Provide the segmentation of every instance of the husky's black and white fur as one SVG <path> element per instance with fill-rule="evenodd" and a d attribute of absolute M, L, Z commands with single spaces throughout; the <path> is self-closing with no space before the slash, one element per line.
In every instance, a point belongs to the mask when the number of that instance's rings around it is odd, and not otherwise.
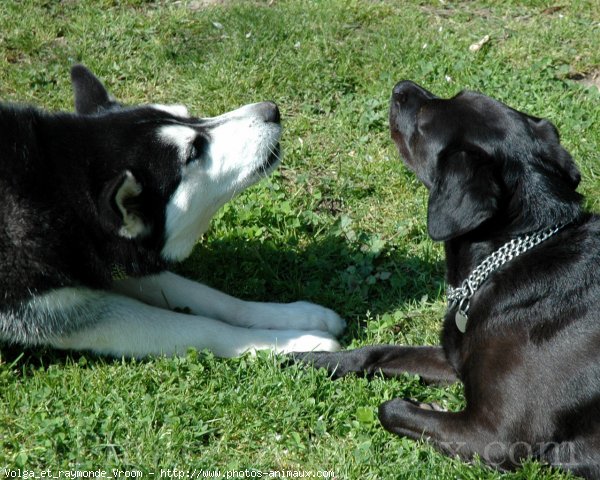
<path fill-rule="evenodd" d="M 166 271 L 170 263 L 187 257 L 201 234 L 206 230 L 214 213 L 237 193 L 271 172 L 279 161 L 280 116 L 276 105 L 269 102 L 248 105 L 215 118 L 192 118 L 183 106 L 151 105 L 125 108 L 111 98 L 101 82 L 84 66 L 75 66 L 71 73 L 75 96 L 76 113 L 47 114 L 37 109 L 0 105 L 0 340 L 27 345 L 47 345 L 62 349 L 90 350 L 102 354 L 139 357 L 155 354 L 176 355 L 191 347 L 210 350 L 220 356 L 234 356 L 257 349 L 272 349 L 279 352 L 339 349 L 335 338 L 344 329 L 344 321 L 331 310 L 303 301 L 288 304 L 245 302 Z M 188 307 L 193 314 L 175 313 L 173 307 Z M 115 281 L 115 271 L 128 277 Z"/>

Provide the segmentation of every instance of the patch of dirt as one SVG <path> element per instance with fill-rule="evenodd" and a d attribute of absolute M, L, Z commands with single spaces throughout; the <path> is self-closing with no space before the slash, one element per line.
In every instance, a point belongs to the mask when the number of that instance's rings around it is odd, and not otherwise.
<path fill-rule="evenodd" d="M 590 87 L 596 87 L 600 92 L 600 68 L 591 72 L 585 74 L 581 73 L 574 73 L 569 75 L 568 78 L 572 80 L 587 86 Z"/>
<path fill-rule="evenodd" d="M 588 86 L 595 86 L 599 91 L 600 89 L 600 70 L 595 70 L 597 71 L 592 72 L 584 77 L 581 81 L 584 84 Z"/>
<path fill-rule="evenodd" d="M 184 2 L 178 1 L 175 3 L 181 3 L 186 6 L 189 10 L 195 11 L 218 5 L 224 5 L 232 3 L 232 0 L 192 0 L 188 2 Z M 246 3 L 255 5 L 258 7 L 263 7 L 265 6 L 270 7 L 274 5 L 276 0 L 269 0 L 265 5 L 265 1 L 257 1 L 251 2 L 248 0 L 246 0 Z"/>
<path fill-rule="evenodd" d="M 228 0 L 193 0 L 187 4 L 187 9 L 194 11 L 203 9 L 211 6 L 218 5 L 222 5 L 228 2 Z"/>

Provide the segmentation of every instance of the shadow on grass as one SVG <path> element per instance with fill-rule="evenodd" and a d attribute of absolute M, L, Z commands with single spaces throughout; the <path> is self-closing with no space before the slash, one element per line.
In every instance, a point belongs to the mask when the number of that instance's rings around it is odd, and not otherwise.
<path fill-rule="evenodd" d="M 176 269 L 182 275 L 204 283 L 235 296 L 249 300 L 289 302 L 299 300 L 308 300 L 333 309 L 348 319 L 364 316 L 367 311 L 373 314 L 381 314 L 400 307 L 407 302 L 419 300 L 426 295 L 430 298 L 437 298 L 444 284 L 443 279 L 444 266 L 442 262 L 427 262 L 420 258 L 408 255 L 396 245 L 385 244 L 377 245 L 372 238 L 366 237 L 350 242 L 341 236 L 327 236 L 301 246 L 289 243 L 284 245 L 268 241 L 250 241 L 236 237 L 215 239 L 197 247 L 190 258 Z"/>
<path fill-rule="evenodd" d="M 79 352 L 59 350 L 47 347 L 24 347 L 17 345 L 0 344 L 0 360 L 2 364 L 8 365 L 10 369 L 16 375 L 24 377 L 32 375 L 35 370 L 42 370 L 54 365 L 58 365 L 63 366 L 69 364 L 86 364 L 109 363 L 118 360 L 105 359 L 88 352 Z"/>
<path fill-rule="evenodd" d="M 291 244 L 283 245 L 265 240 L 252 241 L 237 237 L 212 239 L 197 247 L 189 258 L 175 269 L 178 273 L 240 298 L 256 301 L 292 302 L 298 300 L 307 300 L 333 309 L 349 322 L 349 337 L 363 327 L 368 312 L 373 316 L 393 311 L 408 303 L 421 300 L 424 296 L 433 299 L 438 297 L 443 286 L 443 264 L 439 262 L 427 262 L 417 257 L 405 255 L 397 245 L 379 245 L 367 237 L 351 242 L 341 236 L 331 236 L 316 240 L 305 245 Z M 2 363 L 13 364 L 16 371 L 25 372 L 31 368 L 42 368 L 51 364 L 113 362 L 118 360 L 101 358 L 89 353 L 66 352 L 45 348 L 25 348 L 5 345 L 0 347 Z"/>

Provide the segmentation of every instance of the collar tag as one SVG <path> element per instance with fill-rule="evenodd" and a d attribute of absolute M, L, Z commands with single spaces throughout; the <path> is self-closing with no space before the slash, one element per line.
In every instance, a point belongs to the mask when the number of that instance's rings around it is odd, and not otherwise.
<path fill-rule="evenodd" d="M 467 315 L 464 313 L 459 309 L 458 309 L 455 314 L 455 322 L 458 329 L 461 333 L 465 333 L 467 325 L 468 319 Z"/>

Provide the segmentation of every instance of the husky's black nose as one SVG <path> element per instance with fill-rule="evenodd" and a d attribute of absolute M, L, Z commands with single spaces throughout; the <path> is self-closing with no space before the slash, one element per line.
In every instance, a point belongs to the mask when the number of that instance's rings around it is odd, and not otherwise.
<path fill-rule="evenodd" d="M 257 105 L 257 110 L 259 115 L 261 115 L 266 123 L 280 123 L 281 118 L 279 110 L 277 106 L 274 102 L 269 101 L 263 102 Z"/>

